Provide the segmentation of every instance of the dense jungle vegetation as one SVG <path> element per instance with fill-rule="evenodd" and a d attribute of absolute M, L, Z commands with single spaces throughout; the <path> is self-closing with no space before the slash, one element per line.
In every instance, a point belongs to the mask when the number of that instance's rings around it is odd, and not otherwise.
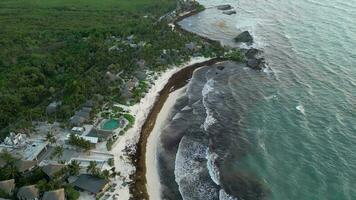
<path fill-rule="evenodd" d="M 170 11 L 174 10 L 176 6 L 176 0 L 20 0 L 0 0 L 0 134 L 0 138 L 12 130 L 30 127 L 32 120 L 47 120 L 46 107 L 52 101 L 62 101 L 62 105 L 56 115 L 56 119 L 60 121 L 66 121 L 85 100 L 101 96 L 107 101 L 118 101 L 121 97 L 122 80 L 109 81 L 104 75 L 109 71 L 114 74 L 121 72 L 120 76 L 128 79 L 138 71 L 143 71 L 136 61 L 145 60 L 145 68 L 155 71 L 164 69 L 171 64 L 178 64 L 186 60 L 194 54 L 205 55 L 210 55 L 214 52 L 221 52 L 220 46 L 208 44 L 193 34 L 183 34 L 173 30 L 168 26 L 166 21 L 158 21 L 159 17 Z M 186 43 L 194 42 L 201 47 L 197 52 L 186 48 Z"/>

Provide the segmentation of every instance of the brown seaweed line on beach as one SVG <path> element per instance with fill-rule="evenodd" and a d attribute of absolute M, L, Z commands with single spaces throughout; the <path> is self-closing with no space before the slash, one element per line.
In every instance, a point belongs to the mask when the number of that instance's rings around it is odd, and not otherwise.
<path fill-rule="evenodd" d="M 155 124 L 158 115 L 164 103 L 168 97 L 170 93 L 182 87 L 187 84 L 187 80 L 191 78 L 194 71 L 199 68 L 208 65 L 212 65 L 218 62 L 225 61 L 228 59 L 217 57 L 203 62 L 194 64 L 186 67 L 173 74 L 164 87 L 159 93 L 158 96 L 143 125 L 140 133 L 140 137 L 136 150 L 135 154 L 131 155 L 131 159 L 136 167 L 136 172 L 130 177 L 132 181 L 130 184 L 130 192 L 132 196 L 131 199 L 137 200 L 140 199 L 140 200 L 149 199 L 149 197 L 146 186 L 147 182 L 146 177 L 146 147 L 148 138 Z M 178 17 L 173 21 L 177 31 L 184 32 L 188 32 L 180 27 L 179 22 L 184 19 L 199 13 L 202 11 L 196 10 L 192 10 L 186 14 Z M 198 36 L 210 43 L 216 43 L 217 41 L 211 39 L 203 36 Z"/>
<path fill-rule="evenodd" d="M 214 58 L 207 61 L 199 63 L 194 64 L 184 68 L 177 72 L 170 78 L 168 82 L 164 87 L 159 93 L 158 99 L 155 101 L 154 105 L 150 111 L 145 122 L 142 127 L 140 135 L 140 139 L 137 145 L 136 153 L 132 158 L 136 167 L 136 173 L 131 177 L 133 181 L 132 185 L 130 187 L 130 191 L 133 196 L 133 199 L 149 199 L 146 186 L 147 181 L 146 178 L 146 160 L 145 158 L 146 154 L 146 150 L 147 140 L 155 124 L 157 117 L 159 113 L 170 93 L 186 85 L 187 81 L 191 78 L 194 71 L 199 68 L 205 66 L 214 64 L 218 62 L 225 61 L 225 58 Z"/>

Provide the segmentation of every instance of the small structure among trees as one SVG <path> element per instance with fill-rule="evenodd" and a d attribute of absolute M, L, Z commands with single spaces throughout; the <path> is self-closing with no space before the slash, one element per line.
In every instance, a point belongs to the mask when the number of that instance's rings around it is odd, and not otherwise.
<path fill-rule="evenodd" d="M 63 188 L 55 190 L 45 192 L 43 196 L 42 200 L 65 200 L 65 192 Z"/>
<path fill-rule="evenodd" d="M 81 190 L 86 191 L 92 194 L 97 195 L 98 195 L 105 191 L 109 186 L 109 181 L 105 179 L 100 178 L 87 174 L 81 174 L 78 179 L 73 183 L 74 187 L 75 187 Z"/>
<path fill-rule="evenodd" d="M 8 180 L 0 181 L 0 197 L 6 197 L 4 196 L 8 197 L 12 196 L 15 188 L 15 179 L 12 179 Z"/>
<path fill-rule="evenodd" d="M 36 185 L 30 185 L 28 186 L 24 186 L 20 188 L 17 194 L 17 198 L 20 200 L 34 200 L 39 198 L 39 191 L 36 187 Z"/>
<path fill-rule="evenodd" d="M 42 171 L 47 175 L 49 180 L 53 179 L 54 178 L 62 178 L 63 176 L 62 170 L 65 170 L 66 166 L 62 164 L 50 164 L 48 165 L 47 165 L 43 167 L 42 166 Z M 62 177 L 57 177 L 60 176 Z"/>

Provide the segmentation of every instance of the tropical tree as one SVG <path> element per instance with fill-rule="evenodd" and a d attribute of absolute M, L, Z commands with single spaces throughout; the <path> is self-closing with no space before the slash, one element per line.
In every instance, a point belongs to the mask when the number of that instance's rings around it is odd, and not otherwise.
<path fill-rule="evenodd" d="M 7 151 L 5 150 L 1 152 L 0 157 L 7 165 L 13 165 L 15 163 L 16 159 L 17 158 L 15 158 Z"/>
<path fill-rule="evenodd" d="M 103 170 L 101 176 L 105 179 L 109 179 L 110 175 L 110 171 L 108 170 Z"/>
<path fill-rule="evenodd" d="M 66 196 L 68 200 L 76 200 L 80 197 L 80 193 L 76 190 L 72 187 L 74 186 L 68 185 L 67 184 L 64 188 Z"/>
<path fill-rule="evenodd" d="M 48 132 L 46 135 L 46 141 L 50 142 L 52 144 L 56 143 L 56 140 L 54 136 L 51 132 Z"/>
<path fill-rule="evenodd" d="M 74 176 L 79 174 L 80 169 L 80 165 L 78 161 L 74 160 L 73 159 L 69 165 L 68 164 L 69 169 L 69 173 L 72 175 L 74 175 Z"/>
<path fill-rule="evenodd" d="M 83 150 L 88 151 L 90 150 L 91 146 L 90 142 L 84 139 L 79 137 L 72 133 L 73 134 L 70 134 L 69 140 L 69 144 L 74 145 L 72 146 L 76 146 L 83 149 Z"/>
<path fill-rule="evenodd" d="M 16 175 L 18 175 L 18 171 L 16 165 L 15 167 L 15 163 L 17 159 L 12 156 L 8 151 L 5 150 L 0 153 L 0 159 L 4 161 L 5 162 L 5 166 L 4 167 L 0 169 L 0 178 L 3 179 L 10 179 L 15 178 Z"/>
<path fill-rule="evenodd" d="M 39 181 L 38 181 L 36 185 L 36 186 L 39 190 L 40 192 L 44 192 L 48 190 L 49 188 L 48 189 L 48 184 L 46 180 L 44 179 Z"/>
<path fill-rule="evenodd" d="M 92 174 L 92 175 L 96 175 L 98 171 L 97 166 L 97 162 L 95 161 L 90 161 L 89 164 L 89 166 L 88 166 L 86 171 Z"/>
<path fill-rule="evenodd" d="M 13 164 L 9 164 L 11 165 L 8 165 L 4 168 L 0 171 L 2 171 L 2 175 L 5 177 L 7 178 L 5 179 L 10 179 L 15 178 L 18 173 L 17 167 Z"/>
<path fill-rule="evenodd" d="M 112 167 L 114 166 L 114 158 L 110 158 L 109 160 L 108 158 L 108 165 Z"/>
<path fill-rule="evenodd" d="M 61 146 L 56 146 L 54 149 L 53 154 L 52 152 L 51 157 L 57 157 L 58 159 L 63 156 L 64 148 Z"/>

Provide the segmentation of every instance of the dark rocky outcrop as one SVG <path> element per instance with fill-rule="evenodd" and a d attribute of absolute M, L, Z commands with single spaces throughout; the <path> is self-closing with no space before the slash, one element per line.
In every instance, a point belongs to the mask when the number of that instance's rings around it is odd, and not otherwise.
<path fill-rule="evenodd" d="M 246 58 L 249 59 L 255 58 L 258 53 L 259 55 L 259 50 L 254 48 L 250 48 L 252 49 L 248 49 L 245 53 Z"/>
<path fill-rule="evenodd" d="M 243 43 L 252 44 L 253 42 L 253 38 L 249 32 L 247 31 L 245 31 L 243 32 L 236 37 L 235 36 L 235 40 L 234 38 L 235 42 L 239 43 Z"/>
<path fill-rule="evenodd" d="M 228 4 L 224 5 L 221 5 L 217 6 L 217 9 L 220 10 L 228 10 L 232 9 L 232 6 Z"/>
<path fill-rule="evenodd" d="M 248 59 L 247 62 L 247 66 L 253 69 L 258 70 L 262 70 L 265 66 L 265 62 L 264 58 L 250 58 L 252 59 Z"/>
<path fill-rule="evenodd" d="M 236 11 L 234 10 L 227 10 L 222 12 L 224 13 L 222 14 L 231 15 L 236 14 Z"/>
<path fill-rule="evenodd" d="M 222 66 L 219 66 L 217 68 L 220 70 L 222 70 L 226 67 Z"/>

